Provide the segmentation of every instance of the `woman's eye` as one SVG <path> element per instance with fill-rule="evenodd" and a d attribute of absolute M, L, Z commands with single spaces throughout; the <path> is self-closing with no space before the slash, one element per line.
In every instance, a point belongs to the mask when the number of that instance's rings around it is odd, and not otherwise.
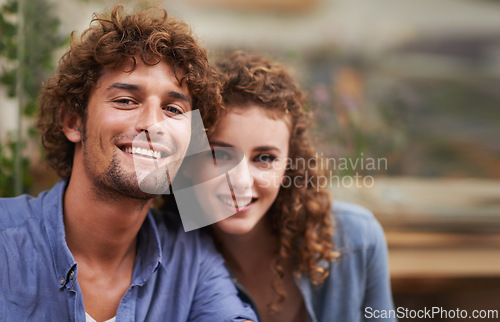
<path fill-rule="evenodd" d="M 261 154 L 257 156 L 256 159 L 257 162 L 268 163 L 274 162 L 277 158 L 276 157 L 269 154 Z"/>
<path fill-rule="evenodd" d="M 213 156 L 214 156 L 216 161 L 223 161 L 230 160 L 231 158 L 230 154 L 222 150 L 218 149 L 213 149 Z"/>

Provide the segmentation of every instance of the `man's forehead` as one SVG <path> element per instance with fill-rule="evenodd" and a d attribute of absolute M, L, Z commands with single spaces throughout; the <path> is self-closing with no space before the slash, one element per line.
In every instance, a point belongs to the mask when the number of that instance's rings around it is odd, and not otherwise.
<path fill-rule="evenodd" d="M 102 82 L 102 80 L 105 75 L 113 74 L 117 74 L 123 73 L 129 75 L 135 72 L 140 65 L 146 67 L 153 68 L 161 64 L 166 65 L 172 73 L 172 75 L 175 79 L 177 83 L 186 93 L 191 100 L 192 93 L 191 95 L 187 80 L 187 72 L 184 67 L 175 64 L 173 60 L 169 57 L 164 57 L 161 59 L 145 61 L 139 56 L 132 56 L 123 59 L 123 61 L 113 65 L 114 66 L 104 66 L 96 86 L 97 88 Z"/>

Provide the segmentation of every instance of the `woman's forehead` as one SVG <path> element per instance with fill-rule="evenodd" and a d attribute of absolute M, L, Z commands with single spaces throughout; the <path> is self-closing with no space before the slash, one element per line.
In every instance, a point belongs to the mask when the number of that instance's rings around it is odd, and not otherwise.
<path fill-rule="evenodd" d="M 292 132 L 292 126 L 293 128 L 292 120 L 291 116 L 287 113 L 280 107 L 271 107 L 253 103 L 249 102 L 247 103 L 225 105 L 225 109 L 221 116 L 221 118 L 225 116 L 229 113 L 233 113 L 242 115 L 249 111 L 253 109 L 257 109 L 264 112 L 265 116 L 273 120 L 281 120 L 285 122 L 290 132 Z M 258 129 L 258 127 L 255 128 Z"/>

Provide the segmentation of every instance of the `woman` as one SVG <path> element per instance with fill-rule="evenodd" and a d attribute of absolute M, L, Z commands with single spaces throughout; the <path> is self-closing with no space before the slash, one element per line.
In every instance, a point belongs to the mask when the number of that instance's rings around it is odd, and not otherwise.
<path fill-rule="evenodd" d="M 209 227 L 242 298 L 250 303 L 259 315 L 261 321 L 360 321 L 381 315 L 379 310 L 393 310 L 387 263 L 387 250 L 382 228 L 370 212 L 358 206 L 335 201 L 332 211 L 329 193 L 313 184 L 318 175 L 313 150 L 307 135 L 306 114 L 304 110 L 305 96 L 282 66 L 277 63 L 258 57 L 236 52 L 226 61 L 219 64 L 219 70 L 223 79 L 222 93 L 225 110 L 209 136 L 212 154 L 215 158 L 215 171 L 206 165 L 202 167 L 203 157 L 191 162 L 191 170 L 184 174 L 192 177 L 195 169 L 200 172 L 197 182 L 204 182 L 204 189 L 196 192 L 199 203 L 206 213 L 215 213 L 227 218 Z"/>

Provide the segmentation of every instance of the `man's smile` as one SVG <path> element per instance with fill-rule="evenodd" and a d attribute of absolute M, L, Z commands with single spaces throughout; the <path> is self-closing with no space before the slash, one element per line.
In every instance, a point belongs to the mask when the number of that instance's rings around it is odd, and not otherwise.
<path fill-rule="evenodd" d="M 176 153 L 176 149 L 173 147 L 155 142 L 147 141 L 141 139 L 139 140 L 134 140 L 131 142 L 126 142 L 118 143 L 117 146 L 120 150 L 133 156 L 138 157 L 157 160 L 164 159 Z"/>
<path fill-rule="evenodd" d="M 148 158 L 158 159 L 163 158 L 165 157 L 163 152 L 159 151 L 154 151 L 154 150 L 137 147 L 127 147 L 122 151 L 124 151 L 130 154 L 137 155 Z"/>

